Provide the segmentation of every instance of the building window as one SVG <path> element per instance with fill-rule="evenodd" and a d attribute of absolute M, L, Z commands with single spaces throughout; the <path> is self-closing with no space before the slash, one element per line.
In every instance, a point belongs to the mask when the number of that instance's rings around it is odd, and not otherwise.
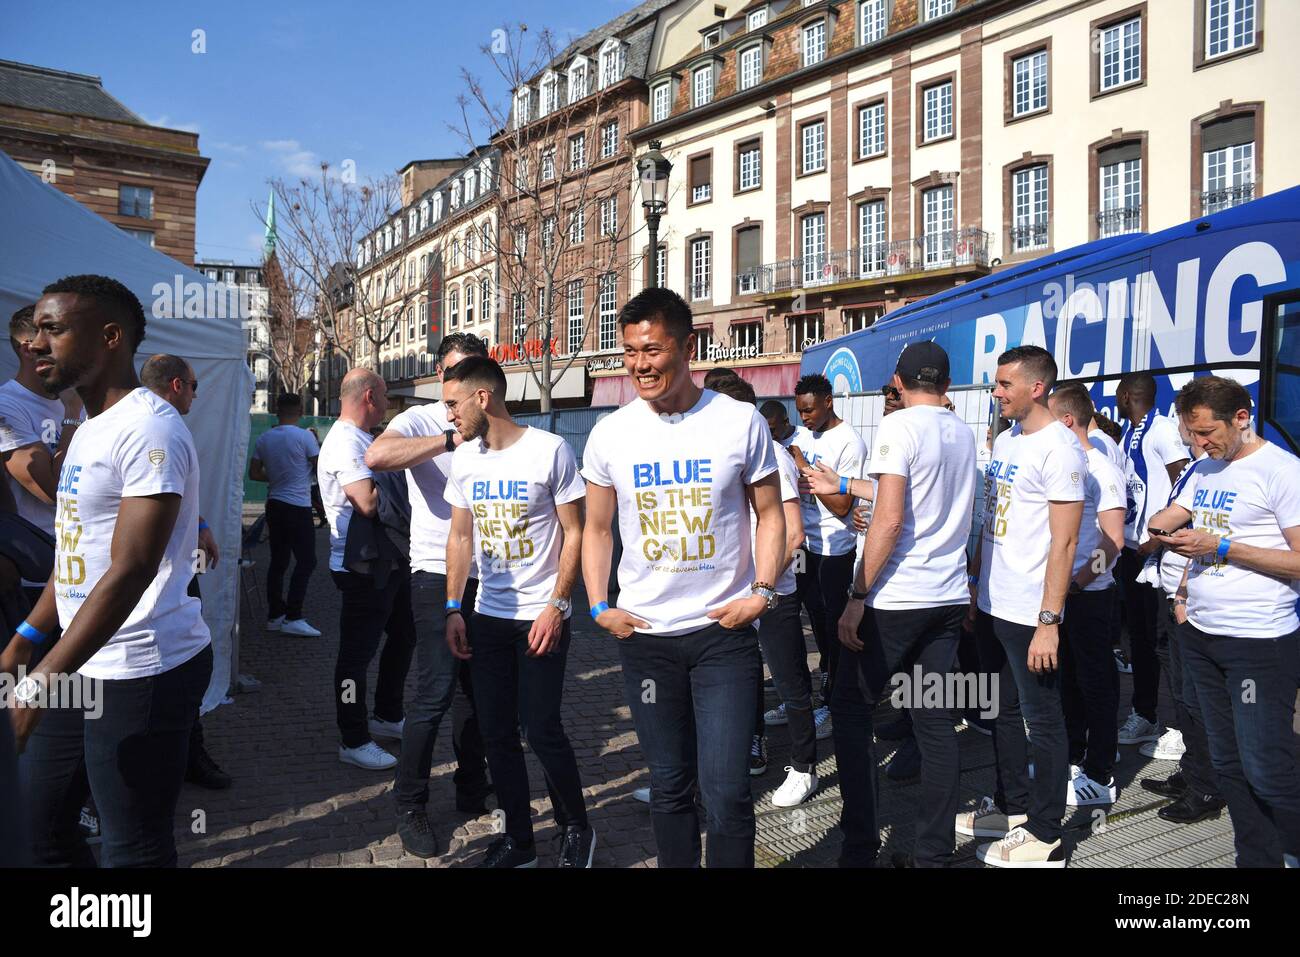
<path fill-rule="evenodd" d="M 583 283 L 581 279 L 569 281 L 566 292 L 568 326 L 567 324 L 567 354 L 581 352 L 584 328 Z"/>
<path fill-rule="evenodd" d="M 539 323 L 539 332 L 547 328 L 547 321 L 549 317 L 548 301 L 545 286 L 537 289 L 537 312 Z"/>
<path fill-rule="evenodd" d="M 953 82 L 949 80 L 925 88 L 923 92 L 924 102 L 923 142 L 930 142 L 948 137 L 953 135 Z"/>
<path fill-rule="evenodd" d="M 530 122 L 530 109 L 531 91 L 529 87 L 523 87 L 517 92 L 515 102 L 515 127 L 518 128 L 525 126 Z"/>
<path fill-rule="evenodd" d="M 450 208 L 454 210 L 459 208 L 461 201 L 461 183 L 458 179 L 451 184 L 450 191 Z M 396 241 L 400 243 L 400 234 Z"/>
<path fill-rule="evenodd" d="M 739 89 L 746 90 L 759 84 L 762 79 L 762 56 L 763 50 L 761 45 L 754 45 L 739 52 L 738 57 Z"/>
<path fill-rule="evenodd" d="M 585 242 L 585 216 L 582 208 L 577 208 L 570 213 L 569 224 L 569 245 L 574 246 L 579 245 Z"/>
<path fill-rule="evenodd" d="M 413 342 L 415 338 L 416 320 L 414 307 L 408 307 L 406 311 L 407 325 L 407 338 L 408 342 Z"/>
<path fill-rule="evenodd" d="M 695 300 L 708 300 L 711 296 L 711 239 L 706 237 L 693 240 L 690 245 L 691 255 L 691 278 L 690 299 Z"/>
<path fill-rule="evenodd" d="M 471 202 L 476 198 L 477 190 L 477 176 L 475 172 L 471 170 L 464 178 L 464 199 L 467 204 Z"/>
<path fill-rule="evenodd" d="M 619 121 L 615 119 L 604 124 L 601 128 L 601 158 L 607 158 L 613 156 L 617 152 L 619 144 Z"/>
<path fill-rule="evenodd" d="M 524 341 L 527 328 L 526 307 L 524 293 L 512 293 L 512 341 L 517 344 Z"/>
<path fill-rule="evenodd" d="M 757 356 L 763 354 L 763 322 L 750 322 L 731 325 L 732 348 L 743 356 Z"/>
<path fill-rule="evenodd" d="M 1100 90 L 1105 91 L 1141 81 L 1141 17 L 1134 17 L 1101 29 L 1098 46 Z"/>
<path fill-rule="evenodd" d="M 555 178 L 555 150 L 553 147 L 547 149 L 542 152 L 541 161 L 541 177 L 543 181 L 549 181 Z M 453 200 L 453 209 L 456 203 Z M 455 185 L 453 185 L 453 190 L 455 189 Z"/>
<path fill-rule="evenodd" d="M 1236 52 L 1255 45 L 1256 0 L 1206 0 L 1205 50 L 1208 58 Z"/>
<path fill-rule="evenodd" d="M 416 264 L 413 258 L 407 262 L 407 284 L 413 289 L 415 285 L 415 272 Z"/>
<path fill-rule="evenodd" d="M 443 193 L 434 193 L 432 205 L 432 218 L 435 223 L 441 218 L 443 206 Z M 525 170 L 526 172 L 526 163 Z"/>
<path fill-rule="evenodd" d="M 449 327 L 454 328 L 458 326 L 459 322 L 459 294 L 458 290 L 453 288 L 448 292 L 448 323 Z"/>
<path fill-rule="evenodd" d="M 861 203 L 858 207 L 859 270 L 861 275 L 865 276 L 885 272 L 888 253 L 888 246 L 886 224 L 886 202 L 882 199 Z"/>
<path fill-rule="evenodd" d="M 758 292 L 758 280 L 761 267 L 761 225 L 753 225 L 736 230 L 736 291 L 738 295 L 749 295 Z"/>
<path fill-rule="evenodd" d="M 886 149 L 885 103 L 881 101 L 860 107 L 858 111 L 859 147 L 859 159 L 883 155 Z"/>
<path fill-rule="evenodd" d="M 787 354 L 796 354 L 819 343 L 823 340 L 823 314 L 818 312 L 789 317 L 787 324 Z"/>
<path fill-rule="evenodd" d="M 694 328 L 696 339 L 694 357 L 695 361 L 714 361 L 716 353 L 715 352 L 714 335 L 712 326 L 699 326 Z"/>
<path fill-rule="evenodd" d="M 1048 185 L 1048 168 L 1045 163 L 1015 171 L 1013 175 L 1013 225 L 1011 231 L 1012 251 L 1017 252 L 1044 249 L 1048 246 L 1049 208 Z"/>
<path fill-rule="evenodd" d="M 1100 207 L 1097 216 L 1099 237 L 1106 237 L 1140 231 L 1142 220 L 1142 163 L 1139 142 L 1112 147 L 1099 153 L 1098 162 L 1099 167 Z"/>
<path fill-rule="evenodd" d="M 422 301 L 419 305 L 419 337 L 423 340 L 427 339 L 428 332 L 429 304 L 427 301 Z"/>
<path fill-rule="evenodd" d="M 585 144 L 585 132 L 569 138 L 569 167 L 570 171 L 578 170 L 585 166 L 586 157 Z"/>
<path fill-rule="evenodd" d="M 417 230 L 417 211 L 414 209 L 410 209 L 408 216 L 408 235 L 414 235 Z"/>
<path fill-rule="evenodd" d="M 945 185 L 924 191 L 922 196 L 924 237 L 923 238 L 925 265 L 930 266 L 951 264 L 953 253 L 954 194 L 952 185 Z"/>
<path fill-rule="evenodd" d="M 223 282 L 227 285 L 236 285 L 236 272 L 232 269 L 227 269 L 223 271 Z"/>
<path fill-rule="evenodd" d="M 874 306 L 845 308 L 843 314 L 845 334 L 860 331 L 871 326 L 882 317 L 884 310 L 882 305 Z"/>
<path fill-rule="evenodd" d="M 617 286 L 615 273 L 606 273 L 599 278 L 599 298 L 598 302 L 599 316 L 598 334 L 599 338 L 599 349 L 603 351 L 615 349 L 617 345 L 617 299 L 616 294 Z"/>
<path fill-rule="evenodd" d="M 925 0 L 924 13 L 924 20 L 929 21 L 951 13 L 954 8 L 954 0 Z"/>
<path fill-rule="evenodd" d="M 552 215 L 544 218 L 542 223 L 541 234 L 541 247 L 544 254 L 548 255 L 554 250 L 556 231 L 556 217 Z"/>
<path fill-rule="evenodd" d="M 419 215 L 420 229 L 427 228 L 429 221 L 429 204 L 427 199 L 421 202 L 419 209 Z"/>
<path fill-rule="evenodd" d="M 866 44 L 876 42 L 884 38 L 887 28 L 887 19 L 886 0 L 861 0 L 858 8 L 859 18 L 859 43 Z"/>
<path fill-rule="evenodd" d="M 767 21 L 767 8 L 765 7 L 752 11 L 748 14 L 747 21 L 747 30 L 752 31 L 760 28 L 766 25 Z"/>
<path fill-rule="evenodd" d="M 689 164 L 689 181 L 691 200 L 691 204 L 706 202 L 712 198 L 711 177 L 711 152 L 691 157 Z"/>
<path fill-rule="evenodd" d="M 806 67 L 820 62 L 825 58 L 826 48 L 826 20 L 818 20 L 804 26 L 802 33 L 802 65 Z"/>
<path fill-rule="evenodd" d="M 557 75 L 550 74 L 542 80 L 540 96 L 539 117 L 544 117 L 555 110 L 558 106 L 559 81 Z"/>
<path fill-rule="evenodd" d="M 569 74 L 569 95 L 568 102 L 572 104 L 587 96 L 587 67 L 585 61 L 574 64 L 571 68 Z"/>
<path fill-rule="evenodd" d="M 626 45 L 616 39 L 611 38 L 602 49 L 600 56 L 600 85 L 602 89 L 617 83 L 622 79 L 626 62 Z"/>
<path fill-rule="evenodd" d="M 514 247 L 518 257 L 522 260 L 527 254 L 527 241 L 528 233 L 526 225 L 514 226 Z"/>
<path fill-rule="evenodd" d="M 801 174 L 806 174 L 824 171 L 825 167 L 826 147 L 825 120 L 819 120 L 807 124 L 801 127 Z"/>
<path fill-rule="evenodd" d="M 692 74 L 692 106 L 697 107 L 707 104 L 712 100 L 714 86 L 713 65 L 707 65 L 694 70 Z"/>
<path fill-rule="evenodd" d="M 761 188 L 762 181 L 761 140 L 754 140 L 738 145 L 737 150 L 737 191 L 744 191 Z"/>
<path fill-rule="evenodd" d="M 1255 165 L 1254 116 L 1240 116 L 1206 125 L 1202 130 L 1203 170 L 1202 214 L 1207 215 L 1254 199 Z"/>
<path fill-rule="evenodd" d="M 1015 59 L 1012 64 L 1013 83 L 1012 116 L 1019 117 L 1046 109 L 1048 104 L 1048 54 L 1046 50 L 1040 50 Z"/>
<path fill-rule="evenodd" d="M 464 321 L 465 325 L 469 326 L 473 325 L 475 321 L 476 303 L 476 287 L 472 280 L 465 284 L 465 298 Z"/>
<path fill-rule="evenodd" d="M 654 87 L 652 93 L 652 122 L 659 122 L 669 117 L 671 106 L 671 88 L 669 82 L 662 82 Z"/>
<path fill-rule="evenodd" d="M 481 316 L 481 320 L 489 320 L 495 317 L 495 307 L 492 298 L 492 284 L 489 278 L 485 277 L 481 280 L 480 289 L 480 300 L 482 309 Z"/>
<path fill-rule="evenodd" d="M 829 260 L 826 255 L 826 213 L 816 213 L 803 217 L 801 223 L 802 279 L 805 286 L 817 283 L 822 280 L 823 269 L 829 266 Z"/>
<path fill-rule="evenodd" d="M 522 192 L 528 190 L 528 184 L 529 165 L 527 156 L 520 156 L 516 162 L 515 167 L 515 185 L 516 189 Z"/>
<path fill-rule="evenodd" d="M 612 196 L 600 201 L 599 207 L 600 231 L 603 236 L 615 236 L 618 230 L 618 203 L 617 196 Z"/>
<path fill-rule="evenodd" d="M 214 282 L 218 280 L 218 270 L 209 268 L 204 271 L 208 279 Z"/>
<path fill-rule="evenodd" d="M 713 29 L 703 35 L 703 40 L 702 49 L 707 50 L 714 48 L 720 40 L 721 32 L 719 29 Z"/>
<path fill-rule="evenodd" d="M 147 219 L 153 219 L 153 188 L 123 185 L 119 189 L 119 215 Z"/>
<path fill-rule="evenodd" d="M 452 240 L 451 246 L 450 265 L 452 269 L 459 268 L 461 252 L 460 241 L 458 237 Z"/>

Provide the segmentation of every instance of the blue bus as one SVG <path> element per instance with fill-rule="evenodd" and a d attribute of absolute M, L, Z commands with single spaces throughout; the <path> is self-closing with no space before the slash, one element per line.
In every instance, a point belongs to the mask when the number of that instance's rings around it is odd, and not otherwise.
<path fill-rule="evenodd" d="M 1265 436 L 1300 454 L 1300 186 L 1153 234 L 1132 234 L 1096 241 L 1026 262 L 900 308 L 866 329 L 806 349 L 801 372 L 824 372 L 839 393 L 871 393 L 890 380 L 900 351 L 914 340 L 935 340 L 949 352 L 954 387 L 991 385 L 999 353 L 1020 344 L 1037 344 L 1054 353 L 1062 380 L 1087 383 L 1097 406 L 1115 420 L 1114 397 L 1118 379 L 1131 370 L 1151 370 L 1158 384 L 1157 407 L 1170 413 L 1177 390 L 1195 375 L 1228 375 L 1248 387 L 1256 404 L 1257 426 Z"/>

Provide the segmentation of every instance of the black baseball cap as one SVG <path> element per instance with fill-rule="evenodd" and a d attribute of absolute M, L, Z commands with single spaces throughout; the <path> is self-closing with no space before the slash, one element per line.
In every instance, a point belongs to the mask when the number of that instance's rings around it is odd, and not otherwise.
<path fill-rule="evenodd" d="M 943 348 L 933 341 L 922 341 L 909 344 L 901 353 L 896 368 L 896 373 L 903 378 L 931 384 L 938 384 L 950 379 L 950 368 L 948 356 Z"/>

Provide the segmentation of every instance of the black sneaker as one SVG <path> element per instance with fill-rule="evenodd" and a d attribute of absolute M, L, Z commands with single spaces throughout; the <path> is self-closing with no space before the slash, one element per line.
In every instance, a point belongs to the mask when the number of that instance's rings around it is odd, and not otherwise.
<path fill-rule="evenodd" d="M 1164 820 L 1179 824 L 1193 824 L 1201 821 L 1219 817 L 1222 810 L 1227 805 L 1224 800 L 1208 795 L 1194 795 L 1189 792 L 1182 795 L 1177 801 L 1158 810 L 1157 815 Z"/>
<path fill-rule="evenodd" d="M 557 866 L 561 868 L 592 868 L 597 835 L 590 825 L 585 828 L 570 824 L 557 839 L 560 843 L 560 851 Z"/>
<path fill-rule="evenodd" d="M 1146 790 L 1165 797 L 1179 798 L 1187 791 L 1187 785 L 1180 772 L 1175 772 L 1166 779 L 1150 778 L 1141 778 L 1140 785 Z"/>
<path fill-rule="evenodd" d="M 921 768 L 921 756 L 919 748 L 914 739 L 909 739 L 900 746 L 887 766 L 886 775 L 893 782 L 900 783 L 912 780 L 920 776 Z"/>
<path fill-rule="evenodd" d="M 1121 648 L 1115 646 L 1113 653 L 1117 670 L 1121 673 L 1128 674 L 1132 674 L 1133 670 L 1131 662 L 1125 651 Z"/>
<path fill-rule="evenodd" d="M 513 838 L 507 835 L 497 839 L 491 844 L 485 857 L 477 866 L 481 868 L 496 869 L 521 868 L 535 868 L 539 865 L 534 845 L 523 847 L 518 846 Z"/>
<path fill-rule="evenodd" d="M 437 856 L 437 837 L 428 819 L 425 809 L 418 808 L 399 812 L 397 831 L 405 850 L 415 856 L 426 859 Z"/>
<path fill-rule="evenodd" d="M 875 735 L 878 740 L 887 741 L 899 741 L 913 736 L 911 720 L 905 713 L 904 715 L 886 724 L 881 725 L 875 729 Z"/>
<path fill-rule="evenodd" d="M 197 750 L 191 751 L 188 762 L 185 780 L 206 789 L 217 790 L 228 789 L 232 783 L 232 778 L 218 766 L 208 753 L 204 747 L 200 746 Z"/>
<path fill-rule="evenodd" d="M 751 753 L 749 760 L 749 775 L 754 776 L 760 776 L 766 772 L 768 764 L 768 756 L 765 736 L 754 735 L 752 739 Z"/>

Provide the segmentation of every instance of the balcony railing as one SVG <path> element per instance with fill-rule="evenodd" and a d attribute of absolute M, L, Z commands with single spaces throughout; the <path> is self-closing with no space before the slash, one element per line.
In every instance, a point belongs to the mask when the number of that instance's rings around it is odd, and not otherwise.
<path fill-rule="evenodd" d="M 705 300 L 711 298 L 711 283 L 707 281 L 693 281 L 690 285 L 690 294 L 691 300 Z"/>
<path fill-rule="evenodd" d="M 1201 198 L 1203 215 L 1207 215 L 1249 202 L 1254 199 L 1254 182 L 1246 182 L 1238 185 L 1202 192 Z"/>
<path fill-rule="evenodd" d="M 1010 237 L 1013 251 L 1020 252 L 1046 248 L 1048 244 L 1049 221 L 1045 218 L 1032 222 L 1022 222 L 1010 228 Z"/>
<path fill-rule="evenodd" d="M 1141 204 L 1131 206 L 1121 207 L 1099 211 L 1096 215 L 1099 236 L 1103 238 L 1128 233 L 1141 231 L 1142 212 Z"/>
<path fill-rule="evenodd" d="M 965 228 L 934 233 L 914 238 L 874 244 L 808 257 L 767 264 L 736 275 L 737 293 L 770 293 L 871 279 L 920 273 L 929 270 L 958 267 L 987 267 L 989 263 L 989 233 L 979 229 Z"/>

